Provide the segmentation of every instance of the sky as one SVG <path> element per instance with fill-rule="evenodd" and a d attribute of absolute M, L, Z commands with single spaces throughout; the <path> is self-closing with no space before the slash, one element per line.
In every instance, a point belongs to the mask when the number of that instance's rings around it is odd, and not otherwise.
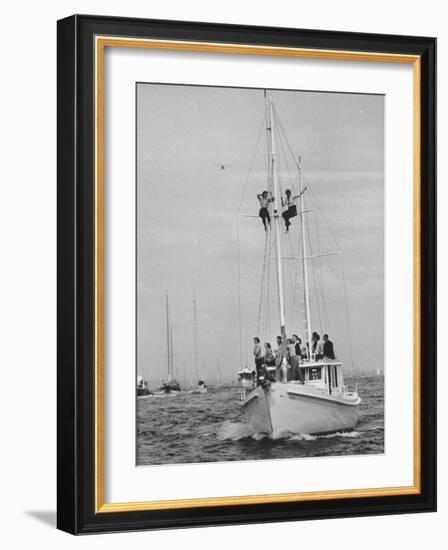
<path fill-rule="evenodd" d="M 198 374 L 213 382 L 219 372 L 221 379 L 234 381 L 239 367 L 252 363 L 252 339 L 256 335 L 274 345 L 279 329 L 275 260 L 268 260 L 270 277 L 262 302 L 261 327 L 257 333 L 265 239 L 256 194 L 267 188 L 266 161 L 265 103 L 264 90 L 138 83 L 137 88 L 137 371 L 151 381 L 160 381 L 167 373 L 165 296 L 168 291 L 173 335 L 174 366 L 181 380 L 194 381 Z M 290 150 L 301 157 L 307 207 L 313 211 L 306 215 L 313 253 L 343 252 L 313 260 L 314 269 L 310 271 L 312 330 L 328 333 L 346 372 L 370 370 L 383 367 L 384 327 L 384 96 L 376 95 L 269 90 L 282 128 L 276 126 L 280 189 L 296 188 L 296 173 Z M 304 336 L 301 272 L 295 260 L 284 260 L 284 271 L 287 335 Z M 295 257 L 301 254 L 300 220 L 294 217 L 289 238 L 282 234 L 283 256 Z M 194 362 L 193 292 L 197 298 L 199 365 Z"/>

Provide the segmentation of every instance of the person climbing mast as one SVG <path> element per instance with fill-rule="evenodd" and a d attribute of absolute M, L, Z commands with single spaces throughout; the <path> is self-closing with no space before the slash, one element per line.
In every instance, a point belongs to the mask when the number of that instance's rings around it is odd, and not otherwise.
<path fill-rule="evenodd" d="M 291 224 L 289 220 L 293 217 L 297 216 L 297 207 L 294 201 L 301 196 L 300 195 L 292 196 L 291 189 L 286 189 L 285 193 L 285 197 L 281 199 L 282 207 L 286 208 L 282 215 L 285 222 L 286 232 L 288 232 Z"/>
<path fill-rule="evenodd" d="M 274 198 L 271 193 L 268 193 L 268 191 L 264 191 L 257 195 L 260 205 L 259 216 L 261 219 L 266 233 L 268 229 L 268 225 L 271 226 L 271 219 L 269 211 L 269 203 L 273 202 Z"/>

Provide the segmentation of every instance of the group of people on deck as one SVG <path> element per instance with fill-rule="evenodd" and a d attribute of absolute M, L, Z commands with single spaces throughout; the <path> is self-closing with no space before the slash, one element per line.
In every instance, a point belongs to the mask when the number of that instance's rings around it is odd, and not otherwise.
<path fill-rule="evenodd" d="M 263 347 L 259 337 L 254 337 L 254 347 L 253 351 L 255 362 L 255 368 L 258 382 L 262 379 L 270 379 L 274 382 L 274 378 L 269 372 L 267 367 L 275 367 L 275 381 L 285 382 L 293 380 L 303 382 L 303 374 L 300 366 L 303 361 L 310 359 L 309 347 L 309 343 L 303 344 L 298 335 L 294 334 L 291 339 L 289 337 L 284 345 L 281 336 L 277 336 L 277 349 L 273 351 L 270 343 L 266 342 Z M 317 361 L 324 360 L 335 360 L 334 345 L 329 338 L 328 334 L 324 334 L 322 340 L 318 332 L 313 332 L 311 340 L 311 358 Z"/>
<path fill-rule="evenodd" d="M 284 197 L 281 197 L 281 205 L 284 210 L 282 214 L 285 224 L 286 232 L 288 232 L 291 224 L 290 219 L 297 216 L 297 206 L 295 202 L 301 195 L 292 196 L 291 189 L 286 189 Z M 267 232 L 271 225 L 271 216 L 269 210 L 270 203 L 275 202 L 271 192 L 265 191 L 257 195 L 260 204 L 259 217 L 261 218 L 265 231 Z"/>

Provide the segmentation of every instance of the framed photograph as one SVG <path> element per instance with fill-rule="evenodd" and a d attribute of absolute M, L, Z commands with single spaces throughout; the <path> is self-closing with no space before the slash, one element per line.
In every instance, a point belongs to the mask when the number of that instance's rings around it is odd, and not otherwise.
<path fill-rule="evenodd" d="M 435 511 L 436 505 L 436 386 L 435 110 L 436 40 L 432 38 L 75 15 L 58 22 L 58 528 L 74 534 Z"/>

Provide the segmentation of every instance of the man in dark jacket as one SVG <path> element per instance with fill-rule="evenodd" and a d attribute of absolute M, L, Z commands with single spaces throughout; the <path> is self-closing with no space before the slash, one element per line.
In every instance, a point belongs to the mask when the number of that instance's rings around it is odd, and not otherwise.
<path fill-rule="evenodd" d="M 324 333 L 323 337 L 324 343 L 323 348 L 323 352 L 324 358 L 334 360 L 335 356 L 333 344 L 329 339 L 328 335 Z"/>

